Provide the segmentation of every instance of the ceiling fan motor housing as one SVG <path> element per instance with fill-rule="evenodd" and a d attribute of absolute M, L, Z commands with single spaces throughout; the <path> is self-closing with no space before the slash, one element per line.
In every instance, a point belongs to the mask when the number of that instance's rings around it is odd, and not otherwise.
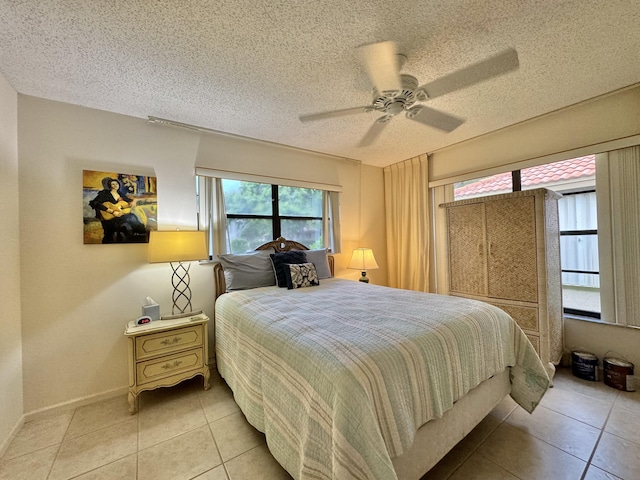
<path fill-rule="evenodd" d="M 373 94 L 373 109 L 384 112 L 390 115 L 395 115 L 411 107 L 418 99 L 418 82 L 416 78 L 410 75 L 400 75 L 401 85 L 401 89 L 379 92 L 374 87 Z"/>

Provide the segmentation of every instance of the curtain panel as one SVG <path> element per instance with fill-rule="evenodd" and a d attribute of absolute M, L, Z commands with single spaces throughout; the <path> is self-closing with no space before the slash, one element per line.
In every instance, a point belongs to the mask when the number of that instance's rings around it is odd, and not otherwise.
<path fill-rule="evenodd" d="M 617 315 L 617 323 L 632 326 L 640 326 L 640 275 L 640 212 L 640 145 L 609 152 L 608 160 L 610 189 L 610 213 L 613 265 L 615 289 L 615 308 Z"/>
<path fill-rule="evenodd" d="M 198 229 L 206 231 L 208 240 L 209 252 L 210 258 L 214 259 L 218 256 L 230 252 L 230 240 L 227 221 L 224 195 L 222 185 L 222 180 L 220 178 L 197 176 L 198 188 Z"/>
<path fill-rule="evenodd" d="M 387 251 L 389 280 L 390 287 L 429 292 L 429 257 L 430 215 L 428 183 L 428 161 L 426 155 L 422 155 L 384 168 L 384 173 Z"/>

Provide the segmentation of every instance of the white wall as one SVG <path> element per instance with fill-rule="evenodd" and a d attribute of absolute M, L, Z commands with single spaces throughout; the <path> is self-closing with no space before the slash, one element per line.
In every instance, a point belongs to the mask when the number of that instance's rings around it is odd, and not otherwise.
<path fill-rule="evenodd" d="M 512 169 L 606 151 L 608 142 L 624 139 L 630 139 L 640 134 L 640 86 L 635 86 L 568 107 L 530 120 L 435 151 L 430 154 L 429 175 L 430 186 L 452 183 L 447 179 L 454 177 L 475 178 L 504 171 L 503 165 L 510 165 Z M 580 149 L 571 156 L 567 156 L 566 152 Z M 527 161 L 533 162 L 526 166 Z"/>
<path fill-rule="evenodd" d="M 0 324 L 2 328 L 0 335 L 0 457 L 8 445 L 10 436 L 20 425 L 23 412 L 23 381 L 20 296 L 20 260 L 18 182 L 17 110 L 17 94 L 0 74 L 0 177 L 2 184 L 0 191 L 0 201 L 3 211 L 2 227 L 0 229 L 0 302 Z"/>
<path fill-rule="evenodd" d="M 158 300 L 165 314 L 171 306 L 170 266 L 146 263 L 146 244 L 84 245 L 82 219 L 82 170 L 111 170 L 157 176 L 159 225 L 161 229 L 179 226 L 194 228 L 196 224 L 194 166 L 202 134 L 188 130 L 150 125 L 144 120 L 26 96 L 18 96 L 19 186 L 22 266 L 21 270 L 24 367 L 24 411 L 29 412 L 67 402 L 124 392 L 127 384 L 127 348 L 123 332 L 126 321 L 139 316 L 141 301 L 147 294 Z M 336 178 L 344 189 L 341 198 L 343 253 L 364 241 L 361 236 L 360 164 L 328 158 L 323 166 L 334 170 Z M 192 305 L 213 317 L 213 282 L 211 265 L 192 264 L 191 271 Z M 382 169 L 367 169 L 370 193 L 382 197 Z M 310 158 L 303 152 L 292 156 L 288 148 L 287 160 L 298 167 Z M 357 272 L 343 270 L 345 253 L 337 256 L 338 275 L 348 277 Z M 365 234 L 384 239 L 384 224 L 368 230 Z M 362 212 L 363 219 L 384 215 L 368 205 Z M 234 153 L 232 149 L 224 152 L 227 162 Z M 262 144 L 257 141 L 253 148 L 259 151 Z M 314 169 L 322 161 L 314 157 Z"/>

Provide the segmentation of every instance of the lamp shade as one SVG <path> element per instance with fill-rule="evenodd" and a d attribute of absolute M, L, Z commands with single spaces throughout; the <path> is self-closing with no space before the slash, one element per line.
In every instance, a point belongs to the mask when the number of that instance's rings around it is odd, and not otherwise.
<path fill-rule="evenodd" d="M 174 231 L 151 231 L 150 236 L 148 250 L 148 263 L 155 263 L 174 262 L 203 260 L 208 259 L 208 252 L 207 248 L 206 235 L 204 231 L 187 231 L 178 230 Z"/>
<path fill-rule="evenodd" d="M 368 248 L 358 248 L 354 249 L 348 268 L 363 271 L 374 269 L 378 269 L 379 267 L 375 259 L 372 249 Z"/>

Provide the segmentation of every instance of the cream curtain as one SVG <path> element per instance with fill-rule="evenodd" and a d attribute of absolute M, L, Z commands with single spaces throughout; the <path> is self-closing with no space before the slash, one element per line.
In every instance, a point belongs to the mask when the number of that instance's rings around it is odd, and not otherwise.
<path fill-rule="evenodd" d="M 209 244 L 209 252 L 210 258 L 215 259 L 218 255 L 229 253 L 230 249 L 230 242 L 222 184 L 222 179 L 218 178 L 198 176 L 198 205 L 199 209 L 198 222 L 198 230 L 206 230 Z"/>
<path fill-rule="evenodd" d="M 324 246 L 330 248 L 332 253 L 341 253 L 340 209 L 339 201 L 340 195 L 337 191 L 325 191 L 323 193 L 323 230 Z"/>
<path fill-rule="evenodd" d="M 384 168 L 386 228 L 389 286 L 399 288 L 429 292 L 429 252 L 430 216 L 428 184 L 428 161 L 426 155 L 422 155 Z"/>
<path fill-rule="evenodd" d="M 609 152 L 608 157 L 610 196 L 611 239 L 615 288 L 615 306 L 617 323 L 633 326 L 640 326 L 640 271 L 640 145 Z"/>

